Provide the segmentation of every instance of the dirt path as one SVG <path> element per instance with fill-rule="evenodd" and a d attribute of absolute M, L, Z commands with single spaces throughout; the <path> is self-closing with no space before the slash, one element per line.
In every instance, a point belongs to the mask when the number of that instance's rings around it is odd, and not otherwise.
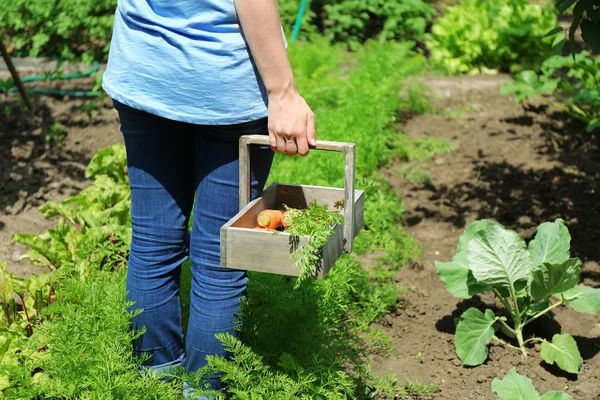
<path fill-rule="evenodd" d="M 577 341 L 585 361 L 579 377 L 569 375 L 540 362 L 536 349 L 531 350 L 533 356 L 522 362 L 517 351 L 492 345 L 489 359 L 484 365 L 474 368 L 463 368 L 455 355 L 453 319 L 469 307 L 495 303 L 492 298 L 483 296 L 460 302 L 445 290 L 435 271 L 434 260 L 449 261 L 455 253 L 456 243 L 465 226 L 475 220 L 485 218 L 494 219 L 529 239 L 539 223 L 564 218 L 572 236 L 572 254 L 584 260 L 582 275 L 587 285 L 600 287 L 600 231 L 597 227 L 600 220 L 600 198 L 596 184 L 600 179 L 600 147 L 598 138 L 586 133 L 583 127 L 565 120 L 539 104 L 525 109 L 497 93 L 506 77 L 433 78 L 428 84 L 441 98 L 436 104 L 444 110 L 441 115 L 432 114 L 415 117 L 400 129 L 412 138 L 431 136 L 461 141 L 454 153 L 436 156 L 431 162 L 419 164 L 431 174 L 431 184 L 415 184 L 399 177 L 396 165 L 386 172 L 393 185 L 399 192 L 407 208 L 405 229 L 418 240 L 424 251 L 424 259 L 398 272 L 397 280 L 410 291 L 404 296 L 404 308 L 389 317 L 379 327 L 392 336 L 394 346 L 400 354 L 399 358 L 375 359 L 376 371 L 395 371 L 399 376 L 438 386 L 442 389 L 435 400 L 492 399 L 491 384 L 494 377 L 503 377 L 514 365 L 519 373 L 528 375 L 541 393 L 551 390 L 565 390 L 577 400 L 600 400 L 600 317 L 576 313 L 565 306 L 556 311 L 556 323 L 546 319 L 535 328 L 537 333 L 550 336 L 561 331 L 571 333 Z"/>

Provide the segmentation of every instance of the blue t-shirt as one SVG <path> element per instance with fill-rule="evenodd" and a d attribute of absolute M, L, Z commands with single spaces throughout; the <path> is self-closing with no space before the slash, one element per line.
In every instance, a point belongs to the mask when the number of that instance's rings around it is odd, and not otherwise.
<path fill-rule="evenodd" d="M 170 119 L 194 124 L 221 125 L 241 123 L 264 118 L 267 114 L 267 99 L 266 92 L 241 31 L 233 0 L 119 0 L 115 18 L 114 29 L 107 69 L 103 78 L 103 89 L 114 99 L 131 107 Z"/>

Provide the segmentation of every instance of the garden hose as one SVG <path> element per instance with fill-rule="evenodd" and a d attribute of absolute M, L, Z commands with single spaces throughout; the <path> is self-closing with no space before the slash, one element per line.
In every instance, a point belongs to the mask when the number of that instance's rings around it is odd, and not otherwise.
<path fill-rule="evenodd" d="M 298 36 L 300 30 L 302 19 L 306 9 L 306 7 L 308 0 L 301 0 L 301 1 L 298 13 L 290 40 L 291 43 L 295 42 Z"/>
<path fill-rule="evenodd" d="M 97 61 L 93 61 L 91 69 L 85 72 L 80 72 L 59 76 L 59 77 L 43 75 L 30 76 L 21 78 L 22 82 L 44 81 L 47 80 L 67 80 L 88 77 L 95 73 L 99 70 L 99 64 Z M 69 90 L 47 89 L 28 88 L 25 90 L 29 93 L 60 96 L 87 97 L 96 97 L 100 95 L 101 91 L 77 91 Z M 300 31 L 302 21 L 308 0 L 301 0 L 299 9 L 290 40 L 293 44 L 297 39 Z M 8 90 L 11 92 L 15 92 L 19 90 L 15 87 Z"/>
<path fill-rule="evenodd" d="M 37 75 L 20 78 L 22 82 L 29 82 L 51 80 L 49 81 L 58 80 L 67 80 L 88 77 L 99 71 L 99 64 L 97 61 L 93 61 L 92 66 L 88 71 L 62 75 L 58 77 L 45 75 Z M 62 96 L 85 97 L 96 97 L 100 95 L 101 91 L 78 91 L 68 90 L 48 89 L 26 88 L 27 93 L 33 93 L 49 95 Z M 19 90 L 15 87 L 8 90 L 11 92 L 16 92 Z"/>

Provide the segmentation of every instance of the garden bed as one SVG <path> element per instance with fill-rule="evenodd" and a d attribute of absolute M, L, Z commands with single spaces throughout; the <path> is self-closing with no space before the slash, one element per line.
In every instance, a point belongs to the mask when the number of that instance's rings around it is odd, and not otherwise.
<path fill-rule="evenodd" d="M 385 318 L 378 327 L 393 337 L 393 345 L 400 355 L 396 358 L 375 359 L 376 371 L 390 371 L 442 388 L 436 399 L 493 399 L 491 385 L 493 378 L 503 378 L 513 366 L 522 374 L 531 378 L 538 391 L 563 390 L 577 400 L 600 400 L 600 316 L 577 313 L 565 305 L 557 309 L 555 319 L 543 319 L 533 328 L 539 336 L 551 337 L 556 333 L 571 333 L 577 342 L 585 363 L 578 377 L 541 362 L 538 348 L 533 348 L 524 363 L 517 351 L 493 344 L 486 364 L 473 368 L 463 367 L 454 350 L 454 319 L 470 307 L 484 308 L 496 304 L 492 296 L 476 296 L 468 300 L 457 299 L 447 292 L 435 269 L 434 261 L 449 261 L 455 253 L 458 240 L 464 229 L 472 221 L 485 218 L 496 220 L 528 240 L 532 238 L 539 224 L 559 217 L 565 220 L 572 236 L 571 255 L 582 259 L 582 280 L 587 286 L 600 287 L 600 232 L 597 227 L 600 208 L 596 185 L 600 177 L 600 145 L 598 136 L 585 132 L 585 125 L 577 123 L 536 104 L 529 104 L 527 111 L 508 98 L 499 95 L 499 88 L 506 77 L 500 76 L 435 77 L 426 83 L 442 98 L 436 104 L 443 109 L 442 114 L 429 114 L 415 117 L 399 128 L 411 138 L 440 137 L 461 141 L 454 153 L 438 155 L 430 162 L 414 164 L 410 168 L 422 168 L 430 178 L 430 183 L 413 183 L 398 174 L 398 169 L 406 170 L 406 164 L 398 164 L 388 169 L 386 174 L 405 202 L 406 230 L 418 240 L 424 250 L 423 258 L 400 271 L 395 277 L 408 291 L 403 296 L 403 308 Z"/>
<path fill-rule="evenodd" d="M 578 344 L 585 362 L 578 378 L 540 362 L 535 347 L 529 352 L 533 355 L 523 362 L 517 352 L 495 345 L 491 347 L 489 360 L 481 367 L 464 368 L 455 355 L 453 319 L 468 308 L 495 304 L 493 298 L 485 295 L 461 302 L 447 293 L 435 270 L 433 260 L 448 261 L 454 255 L 459 236 L 468 224 L 477 219 L 492 218 L 518 231 L 522 237 L 530 239 L 541 222 L 564 218 L 572 236 L 572 255 L 583 259 L 582 276 L 586 285 L 600 287 L 600 239 L 597 227 L 600 205 L 594 191 L 600 176 L 598 137 L 585 132 L 585 127 L 534 103 L 526 110 L 498 93 L 505 76 L 458 78 L 431 78 L 426 83 L 442 98 L 436 102 L 442 111 L 414 117 L 398 128 L 411 138 L 440 137 L 461 142 L 453 153 L 438 155 L 431 161 L 412 164 L 407 170 L 405 162 L 386 169 L 385 173 L 406 204 L 405 228 L 423 247 L 423 258 L 401 269 L 394 278 L 407 289 L 398 311 L 385 317 L 376 327 L 389 334 L 398 357 L 373 356 L 375 373 L 392 372 L 426 384 L 438 385 L 441 390 L 434 398 L 443 400 L 495 398 L 491 391 L 491 380 L 503 377 L 513 366 L 532 379 L 538 391 L 564 390 L 576 399 L 593 400 L 600 398 L 600 320 L 598 316 L 577 314 L 565 306 L 557 309 L 555 321 L 543 320 L 536 327 L 538 335 L 551 335 L 560 331 L 572 333 Z M 97 149 L 122 141 L 115 112 L 107 108 L 90 118 L 77 108 L 84 101 L 73 99 L 60 100 L 45 98 L 41 109 L 42 128 L 28 122 L 26 116 L 14 116 L 2 125 L 0 145 L 3 187 L 0 208 L 0 258 L 10 262 L 22 249 L 10 243 L 10 234 L 18 232 L 38 233 L 54 225 L 54 221 L 43 220 L 36 207 L 49 199 L 55 201 L 74 195 L 89 183 L 83 180 L 83 170 Z M 45 140 L 45 134 L 58 121 L 68 134 L 60 143 Z M 413 183 L 406 179 L 407 171 L 417 171 L 426 183 Z M 33 271 L 13 261 L 9 268 L 24 276 Z"/>

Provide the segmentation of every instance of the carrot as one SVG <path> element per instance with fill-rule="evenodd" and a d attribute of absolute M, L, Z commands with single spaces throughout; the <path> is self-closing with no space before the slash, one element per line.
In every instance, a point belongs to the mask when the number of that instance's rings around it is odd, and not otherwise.
<path fill-rule="evenodd" d="M 283 213 L 282 222 L 284 228 L 287 229 L 293 225 L 294 221 L 294 219 L 300 215 L 301 211 L 297 209 L 289 209 Z"/>
<path fill-rule="evenodd" d="M 257 217 L 257 222 L 260 227 L 270 229 L 276 229 L 281 227 L 283 214 L 280 210 L 276 210 L 266 209 L 259 213 Z"/>

